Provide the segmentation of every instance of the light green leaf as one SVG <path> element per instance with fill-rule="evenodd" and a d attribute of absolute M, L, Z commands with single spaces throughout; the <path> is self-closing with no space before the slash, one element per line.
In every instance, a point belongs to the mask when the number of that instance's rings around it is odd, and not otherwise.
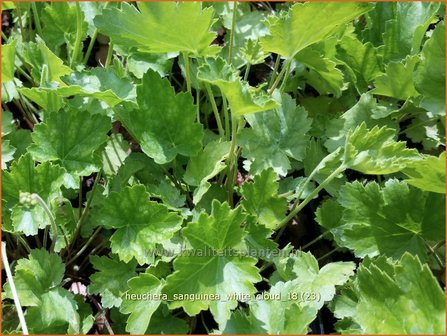
<path fill-rule="evenodd" d="M 109 175 L 115 175 L 119 169 L 124 163 L 125 160 L 131 152 L 129 144 L 125 139 L 124 141 L 122 134 L 118 133 L 112 133 L 102 154 L 103 170 L 104 174 Z"/>
<path fill-rule="evenodd" d="M 202 64 L 198 69 L 197 78 L 202 81 L 215 85 L 221 90 L 228 100 L 231 108 L 232 114 L 235 116 L 265 111 L 277 107 L 277 102 L 259 88 L 254 88 L 250 86 L 246 82 L 242 82 L 238 74 L 233 67 L 221 58 L 210 58 L 206 59 L 206 63 Z"/>
<path fill-rule="evenodd" d="M 215 33 L 210 32 L 210 28 L 214 21 L 212 8 L 202 9 L 201 2 L 181 2 L 177 3 L 171 2 L 160 2 L 156 3 L 138 2 L 138 9 L 129 3 L 122 4 L 122 9 L 110 8 L 103 10 L 102 14 L 94 19 L 95 24 L 100 31 L 111 37 L 114 43 L 121 45 L 128 45 L 135 46 L 140 51 L 152 53 L 185 52 L 193 56 L 201 56 L 212 55 L 218 52 L 219 47 L 210 43 L 217 37 Z"/>
<path fill-rule="evenodd" d="M 317 212 L 317 221 L 332 233 L 338 245 L 352 249 L 357 257 L 374 256 L 381 254 L 398 259 L 407 251 L 417 255 L 424 260 L 428 257 L 423 240 L 440 240 L 445 234 L 445 229 L 443 224 L 445 220 L 444 203 L 445 199 L 443 195 L 428 193 L 409 186 L 404 182 L 391 179 L 386 182 L 384 187 L 380 188 L 376 182 L 371 182 L 365 185 L 357 181 L 345 185 L 340 191 L 338 200 L 339 206 L 332 201 L 325 202 Z"/>
<path fill-rule="evenodd" d="M 66 109 L 58 112 L 47 113 L 45 123 L 37 124 L 32 134 L 33 144 L 29 147 L 29 151 L 35 160 L 40 161 L 55 161 L 61 164 L 70 173 L 83 176 L 87 176 L 94 172 L 99 170 L 101 166 L 101 162 L 98 151 L 103 143 L 107 141 L 107 133 L 111 127 L 111 122 L 109 118 L 98 114 L 92 115 L 85 111 L 77 111 L 70 109 Z"/>
<path fill-rule="evenodd" d="M 445 48 L 445 22 L 443 21 L 438 24 L 430 37 L 424 45 L 421 55 L 422 59 L 418 66 L 416 68 L 414 75 L 414 84 L 418 92 L 420 92 L 423 96 L 420 106 L 437 115 L 445 116 L 445 75 L 446 77 L 445 62 L 446 57 Z"/>
<path fill-rule="evenodd" d="M 16 148 L 11 145 L 9 140 L 3 140 L 1 145 L 2 149 L 1 160 L 1 168 L 2 170 L 7 169 L 7 163 L 13 160 L 14 158 L 14 154 L 16 150 Z"/>
<path fill-rule="evenodd" d="M 20 192 L 37 193 L 48 205 L 56 197 L 62 194 L 60 190 L 63 183 L 65 170 L 59 166 L 46 162 L 36 166 L 30 154 L 26 154 L 12 164 L 9 171 L 2 171 L 2 187 L 3 211 L 10 214 L 6 216 L 12 216 L 14 231 L 23 233 L 26 235 L 36 235 L 39 228 L 44 228 L 52 223 L 42 207 L 38 204 L 34 206 L 30 207 L 21 204 L 19 200 Z"/>
<path fill-rule="evenodd" d="M 59 111 L 64 104 L 62 97 L 58 95 L 56 90 L 47 88 L 39 87 L 35 87 L 29 88 L 25 87 L 23 88 L 19 88 L 18 91 L 31 101 L 39 105 L 43 110 L 51 112 L 55 112 Z"/>
<path fill-rule="evenodd" d="M 360 15 L 366 13 L 372 8 L 371 4 L 358 2 L 346 3 L 325 3 L 309 2 L 304 4 L 300 3 L 294 4 L 287 13 L 283 12 L 277 17 L 271 17 L 267 24 L 271 35 L 260 38 L 261 44 L 266 51 L 273 52 L 288 58 L 292 58 L 301 50 L 310 45 L 323 40 L 335 32 L 341 26 L 346 24 Z"/>
<path fill-rule="evenodd" d="M 423 160 L 411 162 L 403 172 L 408 176 L 407 183 L 423 190 L 446 194 L 445 186 L 446 176 L 446 158 L 445 151 L 437 157 L 428 155 L 422 158 Z"/>
<path fill-rule="evenodd" d="M 14 70 L 15 59 L 16 45 L 16 41 L 11 42 L 13 43 L 3 44 L 2 47 L 2 53 L 1 57 L 2 61 L 1 74 L 1 82 L 4 83 L 10 81 L 14 79 L 15 68 Z"/>
<path fill-rule="evenodd" d="M 418 53 L 426 31 L 430 24 L 436 19 L 436 15 L 440 5 L 439 2 L 398 2 L 388 4 L 390 12 L 389 13 L 391 19 L 385 22 L 385 30 L 383 33 L 383 53 L 385 61 L 398 61 L 404 58 L 408 55 L 412 55 Z M 382 4 L 377 4 L 376 7 L 381 7 Z M 382 16 L 382 23 L 384 19 Z"/>
<path fill-rule="evenodd" d="M 208 181 L 219 174 L 227 166 L 223 161 L 228 157 L 230 150 L 230 142 L 225 142 L 214 141 L 207 144 L 206 146 L 197 156 L 190 158 L 183 178 L 185 182 L 192 186 L 198 187 L 194 191 L 193 200 L 196 205 L 200 201 L 202 197 L 207 191 L 211 185 Z"/>
<path fill-rule="evenodd" d="M 418 56 L 410 56 L 401 62 L 389 62 L 385 70 L 386 73 L 376 78 L 374 82 L 375 88 L 372 93 L 376 95 L 380 95 L 395 98 L 401 100 L 405 100 L 411 97 L 415 97 L 419 95 L 413 83 L 413 73 L 416 65 L 420 60 Z"/>
<path fill-rule="evenodd" d="M 416 149 L 407 149 L 405 142 L 397 142 L 393 139 L 395 136 L 395 130 L 385 127 L 380 128 L 376 126 L 369 130 L 364 122 L 359 126 L 348 137 L 344 160 L 344 163 L 348 168 L 359 171 L 365 174 L 390 174 L 402 170 L 411 162 L 421 159 L 419 154 Z"/>
<path fill-rule="evenodd" d="M 177 257 L 174 262 L 174 273 L 168 276 L 166 285 L 163 291 L 171 299 L 170 308 L 182 307 L 188 315 L 192 316 L 197 314 L 201 311 L 209 308 L 214 318 L 222 328 L 230 317 L 230 310 L 237 306 L 237 298 L 226 297 L 235 293 L 239 295 L 251 295 L 257 292 L 253 284 L 262 280 L 255 265 L 257 260 L 248 256 L 240 256 L 235 249 L 237 245 L 241 243 L 246 234 L 241 225 L 246 219 L 240 206 L 232 211 L 227 203 L 222 204 L 215 200 L 212 205 L 212 216 L 202 213 L 196 222 L 189 223 L 183 232 L 183 236 L 188 240 L 192 247 L 191 254 Z M 194 300 L 190 300 L 180 297 L 175 300 L 174 294 L 216 295 L 215 300 L 205 297 Z"/>
<path fill-rule="evenodd" d="M 406 252 L 397 263 L 388 262 L 388 267 L 391 267 L 392 273 L 384 272 L 382 262 L 378 263 L 373 261 L 368 265 L 360 265 L 356 282 L 356 289 L 359 299 L 354 317 L 354 321 L 360 325 L 362 333 L 369 334 L 445 334 L 445 295 L 435 278 L 426 264 L 422 264 L 418 258 Z"/>
<path fill-rule="evenodd" d="M 258 222 L 270 229 L 276 229 L 278 224 L 284 219 L 287 208 L 287 200 L 278 196 L 279 183 L 277 181 L 277 175 L 270 167 L 254 177 L 253 182 L 247 182 L 242 185 L 241 189 L 241 193 L 244 199 L 241 204 L 247 212 L 257 217 Z"/>
<path fill-rule="evenodd" d="M 152 298 L 141 299 L 145 295 L 160 295 L 161 293 L 162 283 L 157 278 L 150 274 L 145 273 L 133 278 L 128 281 L 128 287 L 130 288 L 124 295 L 123 301 L 120 307 L 120 312 L 124 314 L 131 314 L 127 320 L 126 331 L 132 334 L 144 334 L 148 327 L 152 316 L 161 303 L 161 299 L 150 299 Z M 136 297 L 140 297 L 140 299 L 132 299 L 133 294 Z"/>
<path fill-rule="evenodd" d="M 242 130 L 238 139 L 243 150 L 242 156 L 250 160 L 250 172 L 254 174 L 258 173 L 267 168 L 273 168 L 279 175 L 284 176 L 291 167 L 290 159 L 294 159 L 300 161 L 303 159 L 308 139 L 307 133 L 310 128 L 311 122 L 307 117 L 307 113 L 305 109 L 300 106 L 296 106 L 295 101 L 288 95 L 282 95 L 282 106 L 273 111 L 268 111 L 252 115 L 244 116 L 252 128 Z"/>
<path fill-rule="evenodd" d="M 343 79 L 343 74 L 340 70 L 336 68 L 336 62 L 322 54 L 318 50 L 311 47 L 307 47 L 299 52 L 293 59 L 306 66 L 306 69 L 303 68 L 301 76 L 303 76 L 306 82 L 318 91 L 320 95 L 333 94 L 338 98 L 341 94 L 342 90 L 345 89 Z"/>
<path fill-rule="evenodd" d="M 388 118 L 375 118 L 374 115 L 384 115 L 388 114 L 393 110 L 393 106 L 386 106 L 388 105 L 378 103 L 376 99 L 369 93 L 363 93 L 360 97 L 357 103 L 344 113 L 338 118 L 332 118 L 328 123 L 326 134 L 329 139 L 324 144 L 327 149 L 331 152 L 344 145 L 347 136 L 349 132 L 354 130 L 358 126 L 365 122 L 366 127 L 370 129 L 376 126 L 382 127 L 386 126 L 391 129 L 396 129 L 396 134 L 399 127 L 398 123 Z"/>
<path fill-rule="evenodd" d="M 77 22 L 77 13 L 76 4 L 68 2 L 51 2 L 42 11 L 41 17 L 42 27 L 42 37 L 45 41 L 48 47 L 53 50 L 57 54 L 61 53 L 59 49 L 65 42 L 71 49 L 74 48 L 76 40 L 76 34 L 78 33 Z M 81 10 L 80 14 L 81 16 L 81 29 L 79 32 L 83 41 L 86 36 L 88 26 L 84 19 L 84 14 Z"/>
<path fill-rule="evenodd" d="M 337 56 L 341 60 L 355 73 L 355 84 L 360 92 L 364 92 L 368 90 L 368 86 L 371 85 L 375 78 L 381 74 L 381 70 L 376 48 L 369 42 L 363 44 L 363 43 L 354 36 L 345 35 L 340 41 Z"/>
<path fill-rule="evenodd" d="M 120 259 L 127 263 L 134 258 L 142 265 L 151 262 L 151 253 L 157 244 L 169 239 L 179 230 L 182 222 L 182 218 L 176 214 L 168 211 L 167 207 L 163 205 L 149 200 L 149 195 L 144 186 L 140 185 L 132 187 L 127 187 L 118 192 L 111 192 L 105 201 L 102 207 L 93 213 L 92 216 L 98 225 L 102 225 L 106 228 L 113 228 L 117 229 L 110 239 L 112 252 L 118 254 Z"/>
<path fill-rule="evenodd" d="M 32 67 L 31 74 L 36 83 L 40 83 L 43 81 L 45 84 L 55 82 L 62 84 L 61 77 L 69 74 L 73 71 L 68 67 L 63 65 L 63 61 L 58 57 L 40 40 L 38 43 L 30 42 L 23 45 L 23 57 L 28 64 Z"/>
<path fill-rule="evenodd" d="M 299 252 L 284 258 L 279 257 L 274 261 L 278 271 L 286 282 L 278 281 L 267 293 L 278 296 L 268 299 L 259 299 L 250 303 L 250 310 L 253 316 L 263 323 L 263 327 L 270 334 L 303 334 L 308 332 L 308 326 L 316 317 L 318 311 L 326 301 L 332 300 L 335 294 L 335 286 L 343 285 L 354 273 L 355 264 L 351 262 L 339 262 L 327 264 L 320 269 L 316 258 L 310 253 Z M 307 299 L 302 294 L 311 295 Z"/>
<path fill-rule="evenodd" d="M 177 155 L 192 156 L 196 155 L 202 147 L 203 130 L 201 125 L 195 121 L 196 117 L 196 108 L 189 93 L 183 93 L 175 94 L 174 90 L 170 85 L 168 80 L 160 78 L 161 77 L 150 69 L 143 78 L 142 85 L 137 88 L 137 98 L 139 109 L 135 110 L 124 109 L 120 110 L 117 116 L 127 129 L 140 143 L 143 152 L 154 159 L 156 163 L 161 164 L 174 160 Z"/>
<path fill-rule="evenodd" d="M 122 297 L 128 288 L 127 281 L 132 278 L 138 275 L 135 271 L 136 266 L 136 262 L 132 260 L 130 263 L 124 263 L 114 258 L 110 258 L 106 256 L 91 255 L 90 260 L 93 266 L 97 271 L 90 276 L 90 284 L 88 287 L 89 294 L 100 294 L 102 299 L 101 302 L 104 308 L 120 307 L 121 303 L 123 302 Z"/>

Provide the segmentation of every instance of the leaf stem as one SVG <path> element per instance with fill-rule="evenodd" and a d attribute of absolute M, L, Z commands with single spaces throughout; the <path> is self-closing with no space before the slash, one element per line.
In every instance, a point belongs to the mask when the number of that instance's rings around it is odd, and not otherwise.
<path fill-rule="evenodd" d="M 51 226 L 53 232 L 52 239 L 52 243 L 50 247 L 50 253 L 54 252 L 54 248 L 58 237 L 58 230 L 57 225 L 55 221 L 55 219 L 51 211 L 48 206 L 45 202 L 38 194 L 34 193 L 35 194 L 32 194 L 33 199 L 35 199 L 41 205 L 48 216 L 50 220 Z"/>
<path fill-rule="evenodd" d="M 204 83 L 212 108 L 216 121 L 219 133 L 220 136 L 223 137 L 225 136 L 224 130 L 222 124 L 222 123 L 218 110 L 213 93 L 211 87 L 209 83 Z"/>
<path fill-rule="evenodd" d="M 70 67 L 73 68 L 78 58 L 81 51 L 82 35 L 82 15 L 81 8 L 78 1 L 77 3 L 76 1 L 76 21 L 77 27 L 75 44 L 70 64 Z"/>
<path fill-rule="evenodd" d="M 228 63 L 231 64 L 232 62 L 232 56 L 234 40 L 235 30 L 236 23 L 237 7 L 237 3 L 238 2 L 234 1 L 232 17 L 232 24 L 230 38 L 229 44 Z"/>
<path fill-rule="evenodd" d="M 100 225 L 90 237 L 87 241 L 82 247 L 66 264 L 66 266 L 67 266 L 74 262 L 87 248 L 93 241 L 101 230 L 102 228 Z"/>
<path fill-rule="evenodd" d="M 227 179 L 226 184 L 228 196 L 228 201 L 231 206 L 233 206 L 233 199 L 234 177 L 234 169 L 236 169 L 236 163 L 235 165 L 236 157 L 236 151 L 237 131 L 238 117 L 231 116 L 231 126 L 232 128 L 231 133 L 231 141 L 229 157 L 229 163 L 227 169 Z"/>
<path fill-rule="evenodd" d="M 28 335 L 29 334 L 26 322 L 20 301 L 14 282 L 9 263 L 6 250 L 6 243 L 2 241 L 1 255 L 2 253 L 2 260 L 9 283 L 14 302 L 15 304 L 19 319 L 21 328 L 24 335 Z"/>
<path fill-rule="evenodd" d="M 245 81 L 247 81 L 249 73 L 251 68 L 251 64 L 249 63 L 247 63 L 243 79 Z"/>
<path fill-rule="evenodd" d="M 104 67 L 106 69 L 108 69 L 110 65 L 112 59 L 113 53 L 113 49 L 114 45 L 113 42 L 109 42 L 108 50 Z"/>
<path fill-rule="evenodd" d="M 272 86 L 278 74 L 279 66 L 281 62 L 280 60 L 281 56 L 278 54 L 276 58 L 276 59 L 272 75 L 269 82 L 269 87 L 273 87 Z"/>
<path fill-rule="evenodd" d="M 331 231 L 325 231 L 314 239 L 312 240 L 308 243 L 300 247 L 301 250 L 304 250 L 308 248 L 315 243 L 326 237 L 330 232 Z"/>
<path fill-rule="evenodd" d="M 22 244 L 28 253 L 32 252 L 31 251 L 31 249 L 29 245 L 25 239 L 20 235 L 18 236 L 17 237 L 18 241 Z"/>
<path fill-rule="evenodd" d="M 192 89 L 191 86 L 190 67 L 190 66 L 188 53 L 184 52 L 182 53 L 183 57 L 185 66 L 185 73 L 187 89 L 187 90 L 190 94 Z"/>
<path fill-rule="evenodd" d="M 99 171 L 96 176 L 92 189 L 88 198 L 87 199 L 86 205 L 80 216 L 71 240 L 71 244 L 69 245 L 73 245 L 79 233 L 80 229 L 85 221 L 87 217 L 90 207 L 92 201 L 96 192 L 97 188 L 98 185 L 102 175 L 101 171 Z M 81 204 L 79 204 L 79 207 L 82 208 Z"/>
<path fill-rule="evenodd" d="M 230 141 L 230 118 L 228 109 L 228 105 L 226 97 L 222 91 L 221 92 L 223 105 L 222 103 L 223 114 L 224 112 L 225 131 L 226 141 Z"/>
<path fill-rule="evenodd" d="M 31 7 L 34 15 L 34 19 L 36 26 L 38 34 L 42 37 L 42 35 L 43 37 L 41 24 L 37 9 L 36 4 L 35 2 L 31 2 Z"/>
<path fill-rule="evenodd" d="M 95 29 L 92 35 L 89 43 L 88 48 L 85 55 L 83 60 L 83 64 L 86 65 L 89 59 L 94 45 L 98 34 L 98 30 L 96 29 Z"/>
<path fill-rule="evenodd" d="M 292 61 L 292 58 L 288 58 L 290 59 L 287 59 L 281 70 L 281 71 L 270 89 L 269 90 L 268 92 L 270 96 L 278 86 L 282 78 L 286 72 L 290 65 Z"/>
<path fill-rule="evenodd" d="M 345 168 L 344 164 L 341 164 L 338 168 L 331 173 L 327 178 L 304 199 L 302 203 L 301 203 L 297 206 L 282 220 L 278 226 L 278 228 L 280 228 L 288 223 L 317 195 L 323 189 L 335 178 L 342 172 L 346 169 Z M 295 201 L 299 203 L 299 200 Z"/>
<path fill-rule="evenodd" d="M 326 258 L 339 250 L 340 250 L 340 247 L 337 247 L 335 248 L 329 252 L 318 258 L 317 257 L 317 261 L 320 261 Z"/>

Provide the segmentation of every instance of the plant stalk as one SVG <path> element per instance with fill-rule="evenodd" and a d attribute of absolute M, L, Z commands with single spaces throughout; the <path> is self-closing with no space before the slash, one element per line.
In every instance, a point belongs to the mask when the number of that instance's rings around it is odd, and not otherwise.
<path fill-rule="evenodd" d="M 78 58 L 81 51 L 82 37 L 82 12 L 80 7 L 79 2 L 76 2 L 76 19 L 77 27 L 75 44 L 70 64 L 71 69 L 76 63 Z"/>
<path fill-rule="evenodd" d="M 6 242 L 1 242 L 2 246 L 1 250 L 2 254 L 2 260 L 5 270 L 9 283 L 11 291 L 16 308 L 18 315 L 21 328 L 24 335 L 28 335 L 29 334 L 26 322 L 20 301 L 14 282 L 9 263 L 6 250 Z"/>
<path fill-rule="evenodd" d="M 236 23 L 237 7 L 237 3 L 238 2 L 234 1 L 232 20 L 232 24 L 230 37 L 229 46 L 228 63 L 231 64 L 232 62 L 232 56 L 234 40 L 235 30 Z"/>
<path fill-rule="evenodd" d="M 183 57 L 185 66 L 185 73 L 187 90 L 190 94 L 192 90 L 191 85 L 191 79 L 189 57 L 186 52 L 184 52 L 182 53 Z"/>

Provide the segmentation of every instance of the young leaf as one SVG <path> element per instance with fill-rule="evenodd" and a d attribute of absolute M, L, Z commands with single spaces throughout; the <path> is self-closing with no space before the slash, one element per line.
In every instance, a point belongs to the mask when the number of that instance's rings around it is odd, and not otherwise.
<path fill-rule="evenodd" d="M 289 157 L 299 161 L 303 159 L 308 139 L 307 133 L 310 128 L 311 122 L 307 117 L 307 113 L 305 109 L 296 105 L 294 100 L 289 95 L 282 95 L 282 106 L 273 111 L 270 111 L 244 116 L 252 128 L 242 130 L 239 137 L 239 142 L 243 150 L 242 155 L 251 161 L 250 168 L 250 172 L 254 174 L 258 173 L 270 167 L 274 169 L 279 175 L 284 176 L 291 167 Z"/>
<path fill-rule="evenodd" d="M 391 268 L 391 274 L 383 270 L 382 262 L 373 261 L 368 264 L 359 266 L 355 287 L 358 297 L 358 301 L 353 319 L 361 326 L 362 333 L 371 334 L 445 334 L 445 296 L 437 281 L 426 264 L 421 264 L 420 259 L 406 252 L 397 263 L 387 262 L 387 268 Z"/>
<path fill-rule="evenodd" d="M 136 264 L 133 260 L 128 263 L 124 263 L 114 258 L 110 258 L 106 256 L 100 256 L 93 255 L 89 258 L 93 266 L 98 271 L 90 276 L 90 284 L 88 287 L 89 294 L 100 294 L 102 306 L 105 308 L 119 307 L 123 301 L 123 296 L 128 288 L 127 284 L 128 280 L 138 275 L 135 273 Z"/>
<path fill-rule="evenodd" d="M 377 77 L 374 83 L 375 89 L 371 92 L 376 95 L 380 95 L 395 98 L 401 100 L 405 100 L 411 97 L 415 97 L 419 95 L 413 83 L 413 74 L 415 67 L 419 60 L 417 56 L 410 56 L 405 59 L 405 62 L 392 62 L 387 65 L 384 75 Z"/>
<path fill-rule="evenodd" d="M 177 3 L 171 2 L 138 2 L 138 9 L 131 4 L 123 3 L 121 9 L 113 8 L 104 9 L 100 16 L 95 17 L 94 22 L 99 30 L 112 38 L 113 42 L 120 45 L 135 46 L 140 51 L 154 53 L 185 52 L 194 56 L 203 56 L 212 55 L 218 52 L 219 47 L 211 44 L 217 35 L 209 30 L 214 21 L 212 8 L 202 9 L 201 2 L 181 2 Z"/>
<path fill-rule="evenodd" d="M 271 35 L 259 38 L 265 51 L 273 52 L 288 58 L 292 58 L 301 50 L 310 45 L 321 41 L 335 32 L 341 26 L 349 22 L 360 15 L 366 13 L 372 8 L 371 4 L 357 2 L 347 3 L 330 3 L 309 2 L 307 3 L 295 3 L 287 13 L 281 13 L 279 17 L 271 17 L 267 24 Z"/>
<path fill-rule="evenodd" d="M 196 205 L 200 201 L 202 197 L 207 191 L 211 185 L 208 181 L 209 180 L 219 174 L 226 166 L 222 161 L 228 157 L 230 150 L 230 142 L 222 142 L 214 141 L 207 144 L 205 148 L 197 156 L 190 158 L 184 176 L 185 182 L 192 186 L 198 187 L 194 190 L 193 200 Z"/>
<path fill-rule="evenodd" d="M 242 295 L 251 295 L 257 292 L 253 284 L 262 280 L 255 265 L 257 260 L 251 257 L 238 255 L 236 248 L 242 241 L 246 233 L 241 226 L 246 218 L 240 206 L 232 211 L 227 203 L 222 204 L 215 200 L 212 204 L 212 211 L 210 215 L 202 213 L 196 222 L 189 223 L 183 232 L 184 237 L 189 241 L 193 249 L 190 255 L 176 257 L 174 264 L 174 273 L 167 277 L 167 283 L 163 290 L 172 301 L 169 308 L 182 307 L 188 315 L 192 316 L 197 314 L 201 311 L 209 308 L 214 318 L 223 327 L 230 317 L 230 310 L 237 306 L 237 298 L 229 297 L 235 293 Z M 214 299 L 206 298 L 195 300 L 191 300 L 180 298 L 175 299 L 174 295 L 182 293 L 201 295 L 218 295 Z"/>
<path fill-rule="evenodd" d="M 421 55 L 422 56 L 422 60 L 416 68 L 414 75 L 414 84 L 418 92 L 420 92 L 423 96 L 420 106 L 426 109 L 436 115 L 445 115 L 445 76 L 446 72 L 445 67 L 445 61 L 446 57 L 445 50 L 445 22 L 441 21 L 436 27 L 431 36 L 424 45 Z"/>
<path fill-rule="evenodd" d="M 49 205 L 52 200 L 57 196 L 61 194 L 60 189 L 63 183 L 65 170 L 59 166 L 46 162 L 36 166 L 30 154 L 26 154 L 12 164 L 9 171 L 2 171 L 2 188 L 3 210 L 7 214 L 4 218 L 11 216 L 14 231 L 22 233 L 26 235 L 36 235 L 39 228 L 44 228 L 51 224 L 50 220 L 41 205 L 28 206 L 20 203 L 20 192 L 36 193 Z"/>
<path fill-rule="evenodd" d="M 392 179 L 386 182 L 382 189 L 375 181 L 364 185 L 358 181 L 346 184 L 340 191 L 338 201 L 339 207 L 332 201 L 323 203 L 317 212 L 317 220 L 319 224 L 330 230 L 339 246 L 347 247 L 353 250 L 356 256 L 363 257 L 367 255 L 372 257 L 381 254 L 398 259 L 407 251 L 417 255 L 424 260 L 428 257 L 423 240 L 438 240 L 445 235 L 443 224 L 445 220 L 444 203 L 444 196 L 428 193 L 409 186 L 405 183 Z"/>
<path fill-rule="evenodd" d="M 1 77 L 1 82 L 4 83 L 13 80 L 15 71 L 14 70 L 15 59 L 16 47 L 16 43 L 14 40 L 14 42 L 2 45 L 2 53 L 1 58 L 2 62 Z"/>
<path fill-rule="evenodd" d="M 132 296 L 139 297 L 143 297 L 143 295 L 153 295 L 154 297 L 161 294 L 162 283 L 154 276 L 150 274 L 145 273 L 133 278 L 128 281 L 128 286 L 130 289 L 124 294 L 124 298 L 120 308 L 120 312 L 126 314 L 131 314 L 127 320 L 126 331 L 132 334 L 144 334 L 148 327 L 152 316 L 161 303 L 161 299 L 153 299 L 149 298 L 143 299 L 132 299 Z"/>
<path fill-rule="evenodd" d="M 446 194 L 445 186 L 446 176 L 446 158 L 445 151 L 437 157 L 428 155 L 423 158 L 423 160 L 411 162 L 403 171 L 403 173 L 408 176 L 407 183 L 423 190 Z"/>
<path fill-rule="evenodd" d="M 229 102 L 233 115 L 236 116 L 247 114 L 260 112 L 272 109 L 278 106 L 277 102 L 258 88 L 250 87 L 247 83 L 242 82 L 236 71 L 225 61 L 219 57 L 217 58 L 210 58 L 206 59 L 206 63 L 200 66 L 198 70 L 197 77 L 200 80 L 215 85 L 220 88 L 225 95 Z"/>
<path fill-rule="evenodd" d="M 348 168 L 359 171 L 365 174 L 390 174 L 401 170 L 406 167 L 408 163 L 421 159 L 416 149 L 407 149 L 405 142 L 394 142 L 395 130 L 385 127 L 380 128 L 376 126 L 369 130 L 367 129 L 366 125 L 363 121 L 348 137 L 345 154 L 344 163 Z"/>
<path fill-rule="evenodd" d="M 74 295 L 60 286 L 64 275 L 65 268 L 59 255 L 48 253 L 45 249 L 31 250 L 30 257 L 19 259 L 15 268 L 14 281 L 22 307 L 23 306 L 30 307 L 27 311 L 27 321 L 30 328 L 39 331 L 44 331 L 59 325 L 63 326 L 67 324 L 76 325 L 77 305 L 74 299 Z M 4 288 L 4 298 L 12 298 L 9 281 L 7 281 Z M 65 326 L 65 332 L 68 326 Z"/>
<path fill-rule="evenodd" d="M 257 217 L 258 222 L 270 229 L 276 229 L 278 225 L 285 216 L 285 213 L 287 209 L 287 199 L 278 197 L 278 191 L 279 185 L 277 181 L 277 175 L 270 167 L 254 177 L 253 182 L 247 182 L 242 185 L 241 189 L 241 193 L 244 198 L 241 204 L 245 208 L 247 212 Z"/>
<path fill-rule="evenodd" d="M 33 144 L 29 147 L 29 151 L 35 160 L 40 161 L 55 161 L 59 163 L 70 173 L 83 176 L 87 176 L 100 169 L 101 165 L 100 157 L 98 151 L 103 143 L 107 141 L 107 133 L 111 127 L 111 122 L 109 118 L 98 114 L 92 115 L 85 111 L 77 111 L 70 109 L 66 109 L 61 111 L 46 114 L 45 122 L 40 124 L 36 125 L 32 134 Z"/>
<path fill-rule="evenodd" d="M 136 185 L 132 187 L 127 187 L 118 192 L 112 192 L 105 201 L 102 208 L 96 210 L 92 215 L 95 221 L 106 228 L 113 228 L 117 229 L 110 239 L 112 252 L 118 254 L 119 258 L 126 263 L 135 258 L 140 265 L 151 262 L 151 253 L 155 248 L 157 244 L 170 239 L 180 228 L 182 222 L 182 218 L 176 214 L 168 211 L 166 206 L 149 200 L 149 195 L 146 189 L 143 185 Z"/>
<path fill-rule="evenodd" d="M 156 72 L 149 70 L 143 78 L 142 85 L 137 88 L 137 101 L 139 106 L 138 110 L 121 109 L 117 114 L 118 119 L 124 124 L 127 129 L 139 142 L 144 153 L 151 157 L 159 164 L 170 162 L 179 154 L 186 156 L 195 156 L 202 147 L 203 130 L 201 125 L 195 121 L 196 117 L 196 108 L 193 104 L 191 95 L 187 93 L 175 94 L 174 90 L 166 79 L 162 79 Z"/>

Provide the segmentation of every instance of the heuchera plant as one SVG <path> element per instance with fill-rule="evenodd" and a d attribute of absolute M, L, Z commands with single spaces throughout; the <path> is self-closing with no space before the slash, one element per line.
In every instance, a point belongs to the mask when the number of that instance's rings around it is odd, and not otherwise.
<path fill-rule="evenodd" d="M 445 334 L 445 37 L 444 4 L 437 2 L 307 2 L 303 3 L 171 2 L 2 2 L 2 258 L 4 270 L 2 285 L 2 333 L 63 334 L 109 333 L 154 334 L 214 333 L 261 334 L 353 333 L 368 334 Z"/>

